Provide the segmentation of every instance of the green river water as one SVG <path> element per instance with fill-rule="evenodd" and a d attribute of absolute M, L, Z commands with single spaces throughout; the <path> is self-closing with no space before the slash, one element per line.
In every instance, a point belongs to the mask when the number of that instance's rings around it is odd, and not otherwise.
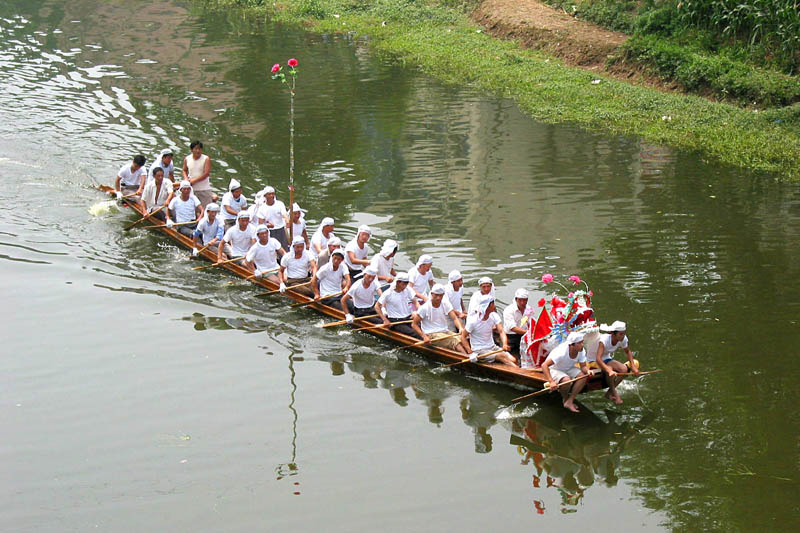
<path fill-rule="evenodd" d="M 796 395 L 800 380 L 791 363 L 800 339 L 800 191 L 798 187 L 704 161 L 696 155 L 625 138 L 532 122 L 512 102 L 430 80 L 412 68 L 370 54 L 367 40 L 306 33 L 233 14 L 205 13 L 196 4 L 178 1 L 12 0 L 0 4 L 0 184 L 0 288 L 3 299 L 0 365 L 0 531 L 334 531 L 663 530 L 794 530 L 800 514 L 800 417 Z M 623 405 L 610 405 L 599 392 L 582 396 L 582 414 L 570 415 L 552 398 L 502 410 L 520 390 L 453 372 L 437 373 L 420 357 L 368 336 L 319 328 L 322 317 L 306 309 L 290 310 L 282 298 L 256 298 L 254 287 L 219 270 L 193 271 L 185 250 L 146 230 L 121 231 L 134 217 L 124 208 L 93 217 L 88 208 L 106 199 L 90 186 L 113 181 L 117 169 L 134 155 L 174 146 L 181 161 L 191 140 L 201 139 L 213 160 L 212 185 L 221 193 L 234 176 L 249 195 L 269 183 L 288 201 L 288 91 L 267 76 L 267 67 L 294 56 L 301 62 L 296 105 L 296 187 L 312 229 L 324 215 L 336 218 L 338 234 L 348 240 L 360 223 L 374 227 L 373 250 L 387 237 L 400 241 L 399 265 L 407 269 L 421 252 L 432 254 L 438 281 L 455 267 L 464 273 L 468 296 L 481 275 L 492 275 L 504 306 L 519 286 L 529 288 L 533 302 L 546 295 L 541 274 L 579 275 L 591 284 L 600 321 L 626 320 L 632 348 L 645 368 L 665 371 L 622 386 Z"/>

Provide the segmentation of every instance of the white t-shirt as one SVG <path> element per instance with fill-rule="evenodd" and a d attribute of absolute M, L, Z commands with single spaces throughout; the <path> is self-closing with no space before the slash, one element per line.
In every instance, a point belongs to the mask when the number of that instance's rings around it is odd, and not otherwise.
<path fill-rule="evenodd" d="M 393 268 L 394 262 L 394 255 L 389 259 L 384 258 L 379 252 L 378 254 L 374 255 L 370 261 L 370 266 L 377 270 L 377 275 L 383 277 L 392 276 L 391 272 Z"/>
<path fill-rule="evenodd" d="M 229 228 L 224 235 L 223 239 L 226 243 L 231 245 L 233 257 L 246 256 L 253 245 L 252 240 L 256 238 L 256 232 L 253 225 L 248 225 L 244 231 L 240 230 L 238 224 Z"/>
<path fill-rule="evenodd" d="M 310 261 L 314 260 L 313 256 L 308 250 L 303 250 L 300 258 L 296 258 L 293 248 L 290 248 L 290 251 L 283 255 L 280 265 L 285 268 L 288 278 L 296 279 L 301 278 L 305 278 L 309 275 L 310 267 Z"/>
<path fill-rule="evenodd" d="M 577 363 L 586 363 L 587 359 L 585 350 L 581 350 L 577 355 L 575 359 L 569 358 L 569 344 L 565 341 L 564 341 L 551 351 L 546 360 L 552 360 L 553 362 L 551 368 L 564 372 L 574 368 Z"/>
<path fill-rule="evenodd" d="M 148 171 L 147 184 L 154 180 L 153 173 L 154 168 L 161 168 L 164 172 L 164 179 L 166 183 L 168 181 L 171 187 L 172 182 L 171 173 L 174 177 L 174 165 L 172 161 L 168 166 L 164 166 L 160 156 L 156 156 L 155 161 L 150 167 Z"/>
<path fill-rule="evenodd" d="M 302 236 L 304 231 L 306 230 L 306 224 L 305 219 L 301 217 L 298 223 L 293 222 L 292 225 L 293 237 L 298 236 Z"/>
<path fill-rule="evenodd" d="M 280 242 L 273 238 L 269 238 L 266 245 L 262 245 L 259 241 L 252 245 L 246 254 L 246 260 L 255 263 L 256 268 L 262 271 L 277 269 L 278 265 L 277 260 L 277 252 L 282 248 Z M 235 228 L 230 228 L 229 231 Z"/>
<path fill-rule="evenodd" d="M 145 171 L 145 167 L 143 166 L 138 169 L 134 172 L 131 171 L 132 162 L 122 166 L 118 173 L 118 177 L 120 177 L 120 185 L 129 188 L 138 188 L 141 184 L 141 180 Z"/>
<path fill-rule="evenodd" d="M 238 200 L 234 198 L 233 193 L 229 191 L 224 194 L 221 202 L 222 206 L 220 210 L 220 214 L 224 220 L 235 220 L 239 212 L 247 207 L 247 200 L 243 194 L 240 194 Z M 225 206 L 227 206 L 234 210 L 237 214 L 231 214 L 226 211 Z"/>
<path fill-rule="evenodd" d="M 316 253 L 314 246 L 319 244 L 321 252 L 326 250 L 328 241 L 335 236 L 333 232 L 330 233 L 328 237 L 325 237 L 321 230 L 314 233 L 311 239 L 312 250 Z"/>
<path fill-rule="evenodd" d="M 379 289 L 379 285 L 375 279 L 369 286 L 365 287 L 364 286 L 363 280 L 357 280 L 350 288 L 347 293 L 353 300 L 353 305 L 357 308 L 372 308 L 375 302 L 375 295 Z"/>
<path fill-rule="evenodd" d="M 409 285 L 413 287 L 419 294 L 426 295 L 431 287 L 429 282 L 433 280 L 433 275 L 430 269 L 426 274 L 421 274 L 415 266 L 409 270 Z"/>
<path fill-rule="evenodd" d="M 272 224 L 270 230 L 284 228 L 285 226 L 285 222 L 284 215 L 288 215 L 285 206 L 281 201 L 276 199 L 272 205 L 269 205 L 265 203 L 260 207 L 257 213 L 257 218 L 265 220 L 265 224 Z"/>
<path fill-rule="evenodd" d="M 462 312 L 463 284 L 458 291 L 455 291 L 452 286 L 452 283 L 447 283 L 445 286 L 445 296 L 449 301 L 454 309 L 458 312 Z"/>
<path fill-rule="evenodd" d="M 196 219 L 196 207 L 202 204 L 199 199 L 192 193 L 188 200 L 184 201 L 178 196 L 173 197 L 169 204 L 168 208 L 175 213 L 175 222 L 179 223 L 192 221 Z"/>
<path fill-rule="evenodd" d="M 352 270 L 357 271 L 363 270 L 364 266 L 355 264 L 350 261 L 348 252 L 353 252 L 356 259 L 364 260 L 371 254 L 371 250 L 367 244 L 364 244 L 363 248 L 358 247 L 357 239 L 355 238 L 349 242 L 344 249 L 345 255 L 344 263 Z"/>
<path fill-rule="evenodd" d="M 519 311 L 516 300 L 512 304 L 506 307 L 503 312 L 503 326 L 505 332 L 515 334 L 510 328 L 517 327 L 522 327 L 521 322 L 523 317 L 523 313 Z"/>
<path fill-rule="evenodd" d="M 319 281 L 319 290 L 322 297 L 338 293 L 342 291 L 342 284 L 347 271 L 341 262 L 337 270 L 333 270 L 333 262 L 327 263 L 317 271 L 317 278 Z"/>
<path fill-rule="evenodd" d="M 421 326 L 422 331 L 426 334 L 448 331 L 448 323 L 447 319 L 449 312 L 454 309 L 447 298 L 442 298 L 439 307 L 434 307 L 430 300 L 421 306 L 416 313 L 422 318 Z"/>
<path fill-rule="evenodd" d="M 496 312 L 492 312 L 486 320 L 482 320 L 483 316 L 474 314 L 469 317 L 465 326 L 466 331 L 471 335 L 469 339 L 471 348 L 475 351 L 490 349 L 495 347 L 493 336 L 494 327 L 502 321 L 500 317 Z"/>
<path fill-rule="evenodd" d="M 383 292 L 378 301 L 383 308 L 386 315 L 390 318 L 404 318 L 410 316 L 412 309 L 412 301 L 415 297 L 413 291 L 407 286 L 403 291 L 397 292 L 393 286 Z"/>
<path fill-rule="evenodd" d="M 612 335 L 608 333 L 600 334 L 599 342 L 590 348 L 587 353 L 587 358 L 588 362 L 592 362 L 596 361 L 597 352 L 600 342 L 604 345 L 603 361 L 613 358 L 613 353 L 620 348 L 628 348 L 628 339 L 626 335 L 620 342 L 612 346 L 611 339 Z"/>
<path fill-rule="evenodd" d="M 195 233 L 202 236 L 202 240 L 203 244 L 207 244 L 214 239 L 221 239 L 223 236 L 224 228 L 218 216 L 215 219 L 213 224 L 210 224 L 207 216 L 204 216 L 202 220 L 198 224 Z"/>

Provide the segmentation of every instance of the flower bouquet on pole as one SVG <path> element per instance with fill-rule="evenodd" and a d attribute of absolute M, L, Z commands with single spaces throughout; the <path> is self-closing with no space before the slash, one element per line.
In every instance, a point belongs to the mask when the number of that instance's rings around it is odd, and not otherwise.
<path fill-rule="evenodd" d="M 290 92 L 290 147 L 289 151 L 290 159 L 289 179 L 290 183 L 289 188 L 290 194 L 289 207 L 289 242 L 293 241 L 294 215 L 294 112 L 294 102 L 298 62 L 296 58 L 292 58 L 287 61 L 287 72 L 284 72 L 284 66 L 279 63 L 274 64 L 271 68 L 272 79 L 280 80 L 282 84 L 288 84 Z M 287 76 L 289 81 L 287 83 Z"/>

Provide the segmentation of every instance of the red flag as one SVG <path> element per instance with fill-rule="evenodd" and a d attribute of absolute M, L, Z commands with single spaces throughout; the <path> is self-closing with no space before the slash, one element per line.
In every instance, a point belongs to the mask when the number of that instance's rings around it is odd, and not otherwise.
<path fill-rule="evenodd" d="M 541 340 L 551 332 L 552 324 L 550 317 L 545 308 L 542 309 L 539 316 L 536 321 L 530 321 L 528 330 L 523 339 L 528 347 L 526 352 L 528 356 L 533 358 L 534 367 L 540 367 L 543 362 L 539 356 L 539 347 Z"/>

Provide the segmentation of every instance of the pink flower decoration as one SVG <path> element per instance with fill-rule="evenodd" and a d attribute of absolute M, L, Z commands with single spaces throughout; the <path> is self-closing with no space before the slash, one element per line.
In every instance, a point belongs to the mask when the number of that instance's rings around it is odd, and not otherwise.
<path fill-rule="evenodd" d="M 281 65 L 279 64 L 274 64 L 271 69 L 271 72 L 274 74 L 280 71 Z"/>
<path fill-rule="evenodd" d="M 540 307 L 544 307 L 546 302 L 544 298 L 541 298 L 537 303 L 538 306 Z"/>
<path fill-rule="evenodd" d="M 297 59 L 293 58 L 290 58 L 287 63 L 289 67 L 293 67 L 291 68 L 297 67 L 298 63 Z"/>
<path fill-rule="evenodd" d="M 594 295 L 593 291 L 591 290 L 590 289 L 588 293 L 589 297 L 593 297 Z"/>
<path fill-rule="evenodd" d="M 573 298 L 574 297 L 574 293 L 572 292 L 571 292 L 568 294 L 569 298 Z"/>
<path fill-rule="evenodd" d="M 568 279 L 576 284 L 578 284 L 582 281 L 581 280 L 578 275 L 573 275 L 568 278 Z"/>
<path fill-rule="evenodd" d="M 541 281 L 546 284 L 552 282 L 554 278 L 553 279 L 553 275 L 549 273 L 547 273 L 542 276 Z"/>

